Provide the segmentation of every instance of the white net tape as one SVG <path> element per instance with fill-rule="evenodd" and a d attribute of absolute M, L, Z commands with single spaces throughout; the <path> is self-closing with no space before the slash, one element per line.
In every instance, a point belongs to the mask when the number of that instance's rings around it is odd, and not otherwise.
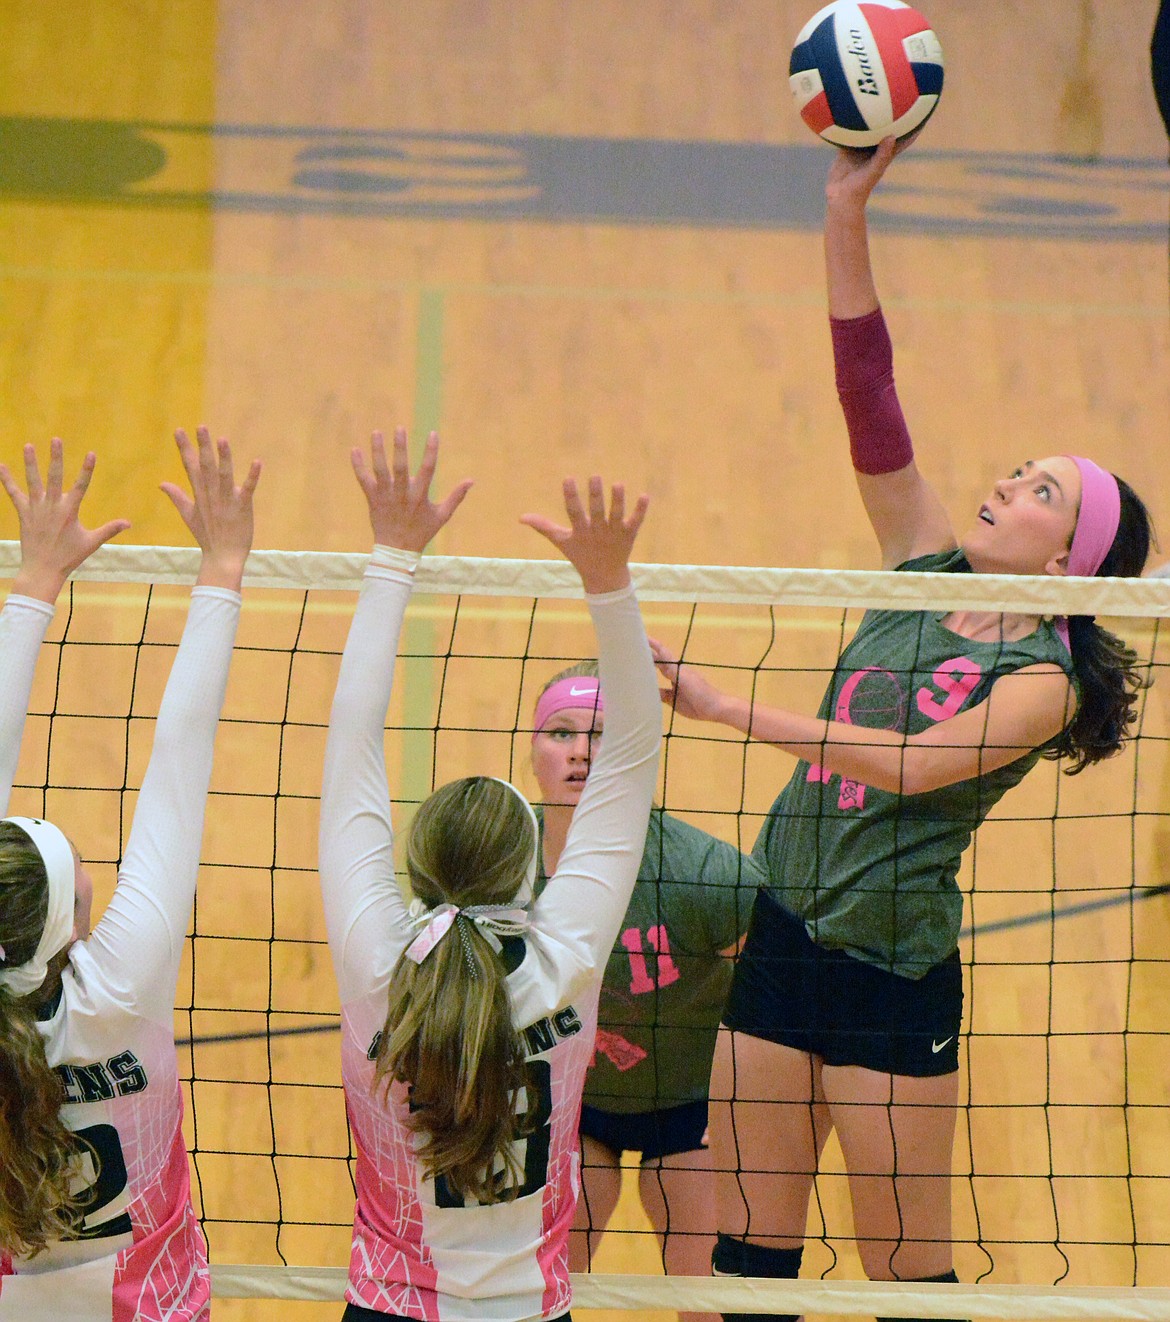
<path fill-rule="evenodd" d="M 1063 579 L 1007 575 L 926 573 L 722 566 L 634 565 L 633 576 L 644 601 L 909 609 L 974 609 L 1170 618 L 1170 579 Z M 473 593 L 478 596 L 577 598 L 582 595 L 579 579 L 569 563 L 560 561 L 425 556 L 416 576 L 416 591 L 426 593 Z M 355 553 L 256 551 L 249 556 L 244 583 L 250 587 L 332 590 L 356 590 L 368 557 Z M 77 581 L 191 583 L 198 569 L 199 551 L 188 547 L 107 546 L 96 552 L 74 576 Z M 13 576 L 19 563 L 19 543 L 0 541 L 0 576 Z"/>
<path fill-rule="evenodd" d="M 573 1309 L 724 1311 L 784 1314 L 792 1313 L 922 1318 L 1063 1319 L 1130 1319 L 1157 1322 L 1170 1321 L 1170 1288 L 1038 1287 L 1015 1285 L 962 1285 L 832 1281 L 780 1282 L 759 1278 L 700 1278 L 623 1274 L 590 1274 L 573 1276 Z M 343 1268 L 220 1266 L 212 1266 L 213 1295 L 218 1298 L 274 1298 L 303 1301 L 341 1301 L 347 1276 Z"/>

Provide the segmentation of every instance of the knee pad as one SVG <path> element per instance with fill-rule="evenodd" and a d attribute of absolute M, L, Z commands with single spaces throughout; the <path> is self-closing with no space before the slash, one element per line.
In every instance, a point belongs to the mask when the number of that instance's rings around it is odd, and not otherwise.
<path fill-rule="evenodd" d="M 794 1279 L 798 1277 L 804 1248 L 783 1249 L 765 1247 L 719 1233 L 712 1256 L 712 1270 L 714 1275 L 736 1277 L 760 1277 L 776 1279 Z M 722 1316 L 725 1322 L 798 1322 L 798 1315 L 786 1315 L 724 1312 Z"/>
<path fill-rule="evenodd" d="M 902 1283 L 910 1284 L 921 1283 L 947 1283 L 958 1284 L 958 1277 L 953 1269 L 948 1272 L 933 1276 L 918 1278 L 903 1279 Z M 922 1319 L 901 1319 L 901 1322 L 927 1322 Z M 879 1318 L 876 1322 L 899 1322 L 895 1319 L 885 1319 Z M 961 1322 L 957 1318 L 948 1322 Z M 946 1320 L 937 1320 L 937 1322 L 946 1322 Z"/>

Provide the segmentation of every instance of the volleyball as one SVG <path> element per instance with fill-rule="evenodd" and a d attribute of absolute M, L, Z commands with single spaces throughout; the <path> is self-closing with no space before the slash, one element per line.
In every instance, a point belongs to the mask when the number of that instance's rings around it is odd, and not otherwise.
<path fill-rule="evenodd" d="M 934 111 L 943 86 L 943 59 L 940 44 L 923 15 L 900 0 L 837 0 L 818 11 L 799 31 L 791 56 L 789 72 L 791 90 L 801 117 L 812 130 L 833 145 L 855 148 L 872 148 L 887 136 L 904 137 L 919 129 Z"/>

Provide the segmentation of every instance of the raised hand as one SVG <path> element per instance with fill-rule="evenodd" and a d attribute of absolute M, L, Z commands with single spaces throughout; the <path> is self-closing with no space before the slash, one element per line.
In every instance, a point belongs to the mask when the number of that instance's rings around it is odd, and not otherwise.
<path fill-rule="evenodd" d="M 604 486 L 600 476 L 592 476 L 588 485 L 588 508 L 583 504 L 574 478 L 565 479 L 563 486 L 565 507 L 571 525 L 567 528 L 537 514 L 524 514 L 520 521 L 544 536 L 565 555 L 577 570 L 587 593 L 596 594 L 620 589 L 630 582 L 628 566 L 629 556 L 649 503 L 648 495 L 640 495 L 629 518 L 625 517 L 625 490 L 620 483 L 611 487 L 609 513 L 606 512 Z"/>
<path fill-rule="evenodd" d="M 94 453 L 86 453 L 78 478 L 67 491 L 63 484 L 63 444 L 59 438 L 52 438 L 46 479 L 43 484 L 33 444 L 23 447 L 27 493 L 20 488 L 7 466 L 0 464 L 0 480 L 17 513 L 20 527 L 21 568 L 12 585 L 12 592 L 54 603 L 69 575 L 101 545 L 131 526 L 126 519 L 113 520 L 91 531 L 79 522 L 79 511 L 95 466 Z"/>
<path fill-rule="evenodd" d="M 198 580 L 199 585 L 223 587 L 238 591 L 241 585 L 244 565 L 252 544 L 253 528 L 253 496 L 261 471 L 260 461 L 254 459 L 241 485 L 235 483 L 231 449 L 228 441 L 222 438 L 213 444 L 207 427 L 199 427 L 196 433 L 197 443 L 193 444 L 185 430 L 175 431 L 175 440 L 192 489 L 190 494 L 178 485 L 167 482 L 160 484 L 203 552 Z"/>
<path fill-rule="evenodd" d="M 912 136 L 900 143 L 891 137 L 885 139 L 874 149 L 867 151 L 839 148 L 830 167 L 826 184 L 826 196 L 830 208 L 853 205 L 863 208 L 895 156 L 913 141 Z"/>
<path fill-rule="evenodd" d="M 663 702 L 672 707 L 680 715 L 700 721 L 716 721 L 721 718 L 725 695 L 706 680 L 694 666 L 685 665 L 672 651 L 659 641 L 651 638 L 649 642 L 652 655 L 659 670 L 667 682 L 667 687 L 661 691 Z"/>
<path fill-rule="evenodd" d="M 361 447 L 352 449 L 351 458 L 356 478 L 366 498 L 375 543 L 413 552 L 421 553 L 434 536 L 450 519 L 472 486 L 470 478 L 460 481 L 438 505 L 430 499 L 430 486 L 433 479 L 439 451 L 439 438 L 437 432 L 430 432 L 417 474 L 410 477 L 406 429 L 397 428 L 394 434 L 392 463 L 388 465 L 383 434 L 375 430 L 371 439 L 371 461 L 368 466 Z"/>

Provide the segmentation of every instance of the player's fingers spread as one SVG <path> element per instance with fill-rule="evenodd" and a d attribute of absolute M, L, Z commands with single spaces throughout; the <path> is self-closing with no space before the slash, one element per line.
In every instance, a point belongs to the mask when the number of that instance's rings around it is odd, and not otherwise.
<path fill-rule="evenodd" d="M 424 492 L 429 489 L 436 467 L 439 448 L 439 434 L 435 431 L 431 431 L 426 441 L 422 458 L 417 475 L 417 479 Z"/>
<path fill-rule="evenodd" d="M 96 454 L 90 450 L 84 457 L 77 477 L 74 484 L 74 494 L 78 502 L 83 497 L 89 486 L 96 463 Z"/>
<path fill-rule="evenodd" d="M 409 455 L 406 430 L 400 427 L 395 429 L 393 449 L 393 479 L 396 485 L 401 483 L 405 487 L 409 482 Z"/>
<path fill-rule="evenodd" d="M 24 502 L 24 494 L 19 487 L 7 466 L 0 464 L 0 483 L 14 504 L 19 510 Z"/>
<path fill-rule="evenodd" d="M 174 434 L 176 444 L 182 464 L 193 489 L 196 485 L 198 473 L 198 454 L 195 446 L 187 432 L 182 429 L 177 429 Z"/>
<path fill-rule="evenodd" d="M 186 521 L 194 503 L 185 489 L 173 483 L 165 481 L 159 484 L 159 488 L 168 498 Z"/>
<path fill-rule="evenodd" d="M 567 541 L 572 535 L 572 531 L 554 523 L 549 519 L 542 515 L 528 513 L 520 516 L 519 523 L 531 528 L 558 546 Z"/>
<path fill-rule="evenodd" d="M 611 486 L 610 501 L 610 512 L 609 516 L 610 522 L 619 526 L 624 525 L 625 509 L 625 495 L 624 484 L 616 483 Z"/>
<path fill-rule="evenodd" d="M 115 536 L 129 529 L 131 525 L 129 521 L 124 519 L 116 519 L 105 524 L 93 531 L 92 536 L 98 545 L 103 545 Z"/>
<path fill-rule="evenodd" d="M 563 481 L 563 495 L 566 512 L 574 528 L 584 521 L 585 515 L 576 480 L 570 476 Z"/>
<path fill-rule="evenodd" d="M 220 494 L 229 498 L 235 491 L 232 455 L 229 441 L 225 438 L 220 438 L 216 443 L 216 454 Z"/>
<path fill-rule="evenodd" d="M 247 474 L 241 486 L 241 494 L 250 499 L 257 486 L 262 469 L 262 462 L 258 459 L 254 459 L 251 463 Z"/>
<path fill-rule="evenodd" d="M 51 442 L 50 449 L 50 459 L 47 472 L 46 490 L 50 496 L 55 497 L 60 495 L 63 485 L 63 443 L 60 438 L 54 437 Z"/>
<path fill-rule="evenodd" d="M 384 434 L 380 430 L 376 430 L 371 435 L 370 454 L 371 471 L 376 484 L 389 483 L 390 472 L 386 454 L 386 450 Z"/>
<path fill-rule="evenodd" d="M 591 522 L 604 521 L 605 517 L 605 498 L 604 485 L 600 475 L 592 475 L 588 481 L 589 515 Z"/>
<path fill-rule="evenodd" d="M 367 490 L 372 481 L 372 476 L 367 465 L 364 452 L 361 447 L 355 446 L 351 448 L 350 455 L 351 466 L 356 478 L 363 490 Z"/>
<path fill-rule="evenodd" d="M 465 479 L 458 484 L 439 506 L 439 513 L 444 522 L 450 517 L 462 502 L 473 486 L 473 480 Z"/>
<path fill-rule="evenodd" d="M 209 480 L 216 462 L 209 430 L 205 427 L 197 427 L 196 432 L 196 451 L 192 456 L 193 468 L 190 472 L 193 483 L 198 479 Z"/>
<path fill-rule="evenodd" d="M 649 507 L 650 499 L 648 494 L 643 493 L 638 497 L 633 510 L 625 525 L 628 532 L 634 535 L 639 531 Z"/>
<path fill-rule="evenodd" d="M 30 443 L 23 446 L 23 457 L 25 469 L 26 487 L 29 497 L 36 497 L 41 495 L 43 491 L 35 447 Z"/>

